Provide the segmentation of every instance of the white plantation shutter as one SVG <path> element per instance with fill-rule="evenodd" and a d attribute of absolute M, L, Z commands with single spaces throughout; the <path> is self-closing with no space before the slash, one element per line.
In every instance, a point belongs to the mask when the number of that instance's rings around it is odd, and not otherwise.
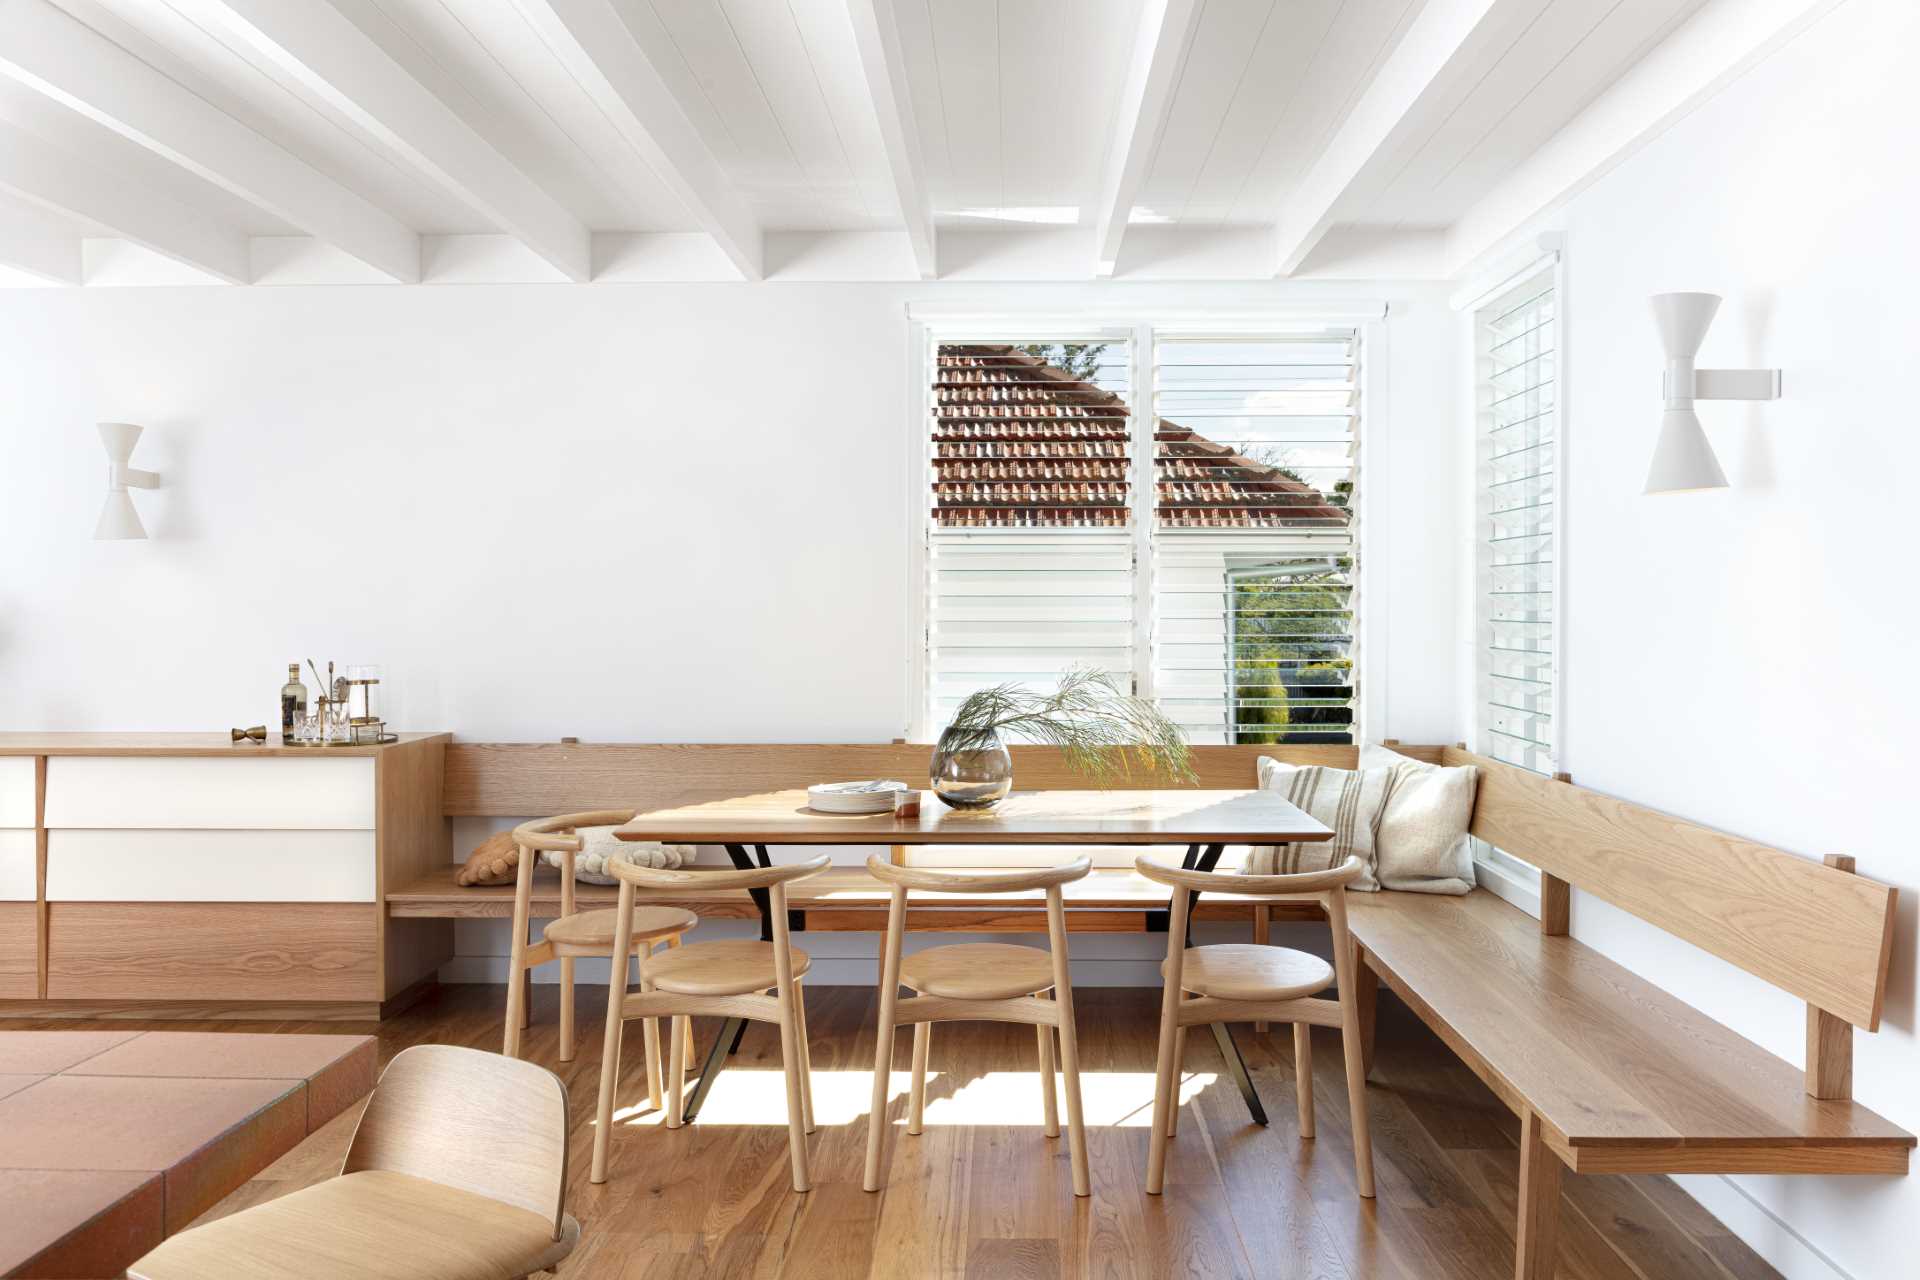
<path fill-rule="evenodd" d="M 1260 337 L 1157 336 L 1154 345 L 1153 390 L 1155 486 L 1152 537 L 1152 693 L 1195 743 L 1351 743 L 1357 718 L 1356 529 L 1354 518 L 1360 416 L 1358 332 L 1344 328 Z"/>
<path fill-rule="evenodd" d="M 1555 769 L 1556 628 L 1554 591 L 1558 544 L 1555 506 L 1558 432 L 1557 308 L 1553 272 L 1549 269 L 1527 280 L 1476 312 L 1477 414 L 1477 746 L 1484 754 L 1546 774 Z"/>
<path fill-rule="evenodd" d="M 932 347 L 928 445 L 930 499 L 926 532 L 925 730 L 936 735 L 962 699 L 981 688 L 1005 682 L 1047 688 L 1071 665 L 1111 671 L 1129 689 L 1135 670 L 1134 620 L 1135 570 L 1131 527 L 1130 361 L 1127 335 L 1097 333 L 1069 340 L 1030 343 L 941 341 Z"/>

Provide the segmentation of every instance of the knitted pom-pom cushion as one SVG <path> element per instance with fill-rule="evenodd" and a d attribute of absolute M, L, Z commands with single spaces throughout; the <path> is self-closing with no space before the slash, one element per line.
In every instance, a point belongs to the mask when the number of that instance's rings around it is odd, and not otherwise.
<path fill-rule="evenodd" d="M 576 833 L 583 839 L 584 849 L 574 856 L 576 881 L 605 885 L 615 884 L 616 880 L 607 869 L 608 861 L 622 861 L 644 866 L 670 869 L 680 867 L 693 857 L 691 846 L 661 844 L 657 842 L 630 842 L 617 839 L 611 826 L 578 828 Z M 557 851 L 545 851 L 544 856 L 548 864 L 557 868 L 564 867 L 563 854 Z"/>
<path fill-rule="evenodd" d="M 494 833 L 474 849 L 456 875 L 456 883 L 461 886 L 480 886 L 510 884 L 516 879 L 519 854 L 519 848 L 513 837 L 512 831 L 508 830 Z"/>

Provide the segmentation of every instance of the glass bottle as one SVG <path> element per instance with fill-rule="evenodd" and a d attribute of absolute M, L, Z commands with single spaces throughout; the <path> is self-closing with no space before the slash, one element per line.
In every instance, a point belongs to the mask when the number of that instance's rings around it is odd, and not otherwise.
<path fill-rule="evenodd" d="M 288 664 L 289 681 L 281 690 L 281 735 L 283 741 L 293 741 L 301 719 L 305 716 L 307 705 L 307 689 L 299 678 L 299 668 L 297 662 Z"/>

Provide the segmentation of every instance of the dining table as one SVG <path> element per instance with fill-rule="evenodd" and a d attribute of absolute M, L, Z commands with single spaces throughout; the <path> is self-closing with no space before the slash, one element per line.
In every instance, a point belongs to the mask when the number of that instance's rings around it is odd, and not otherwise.
<path fill-rule="evenodd" d="M 772 866 L 770 850 L 785 847 L 1059 846 L 1066 860 L 1087 846 L 1184 847 L 1183 868 L 1212 871 L 1229 845 L 1280 845 L 1331 840 L 1334 832 L 1274 791 L 1182 788 L 1158 790 L 1054 790 L 1013 793 L 986 808 L 951 808 L 930 792 L 923 793 L 917 813 L 840 814 L 812 810 L 805 789 L 783 790 L 660 808 L 637 814 L 613 832 L 621 840 L 722 847 L 737 869 Z M 746 1023 L 728 1018 L 706 1058 L 684 1114 L 690 1121 L 698 1112 L 727 1058 L 737 1047 Z M 1268 1119 L 1226 1024 L 1213 1024 L 1214 1037 L 1255 1122 L 1264 1126 Z M 773 938 L 768 892 L 752 890 L 761 915 L 761 940 Z M 804 911 L 789 912 L 794 931 L 805 929 Z"/>

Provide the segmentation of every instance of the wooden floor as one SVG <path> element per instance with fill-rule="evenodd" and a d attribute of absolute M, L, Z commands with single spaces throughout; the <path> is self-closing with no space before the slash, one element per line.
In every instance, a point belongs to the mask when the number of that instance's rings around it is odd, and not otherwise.
<path fill-rule="evenodd" d="M 595 1188 L 586 1181 L 597 1082 L 601 992 L 582 987 L 580 1058 L 565 1067 L 555 1061 L 554 987 L 538 987 L 526 1052 L 567 1080 L 575 1122 L 568 1206 L 585 1228 L 562 1277 L 1055 1277 L 1300 1277 L 1304 1280 L 1491 1280 L 1512 1274 L 1517 1126 L 1508 1112 L 1415 1020 L 1384 997 L 1377 1064 L 1370 1087 L 1379 1199 L 1356 1198 L 1337 1033 L 1315 1031 L 1316 1140 L 1301 1141 L 1294 1114 L 1291 1037 L 1236 1030 L 1274 1121 L 1266 1131 L 1253 1127 L 1207 1036 L 1191 1036 L 1186 1067 L 1193 1096 L 1171 1150 L 1165 1196 L 1143 1195 L 1157 991 L 1098 989 L 1077 991 L 1094 1195 L 1072 1197 L 1065 1142 L 1042 1136 L 1033 1032 L 1025 1027 L 942 1023 L 933 1036 L 926 1132 L 915 1138 L 895 1123 L 888 1189 L 872 1196 L 860 1190 L 875 1004 L 871 988 L 823 988 L 809 994 L 818 1132 L 812 1140 L 814 1191 L 790 1192 L 776 1034 L 754 1026 L 696 1126 L 669 1133 L 647 1107 L 637 1057 L 624 1064 L 609 1183 Z M 1778 1275 L 1664 1177 L 1568 1176 L 1559 1275 L 1570 1280 L 1751 1280 Z M 383 1059 L 414 1042 L 448 1042 L 498 1049 L 504 987 L 448 987 L 407 1014 L 382 1024 L 190 1024 L 220 1030 L 378 1031 Z M 209 1213 L 216 1217 L 332 1174 L 358 1111 L 339 1118 Z M 896 1123 L 905 1115 L 904 1077 L 891 1108 Z M 717 1024 L 695 1024 L 702 1048 Z"/>

